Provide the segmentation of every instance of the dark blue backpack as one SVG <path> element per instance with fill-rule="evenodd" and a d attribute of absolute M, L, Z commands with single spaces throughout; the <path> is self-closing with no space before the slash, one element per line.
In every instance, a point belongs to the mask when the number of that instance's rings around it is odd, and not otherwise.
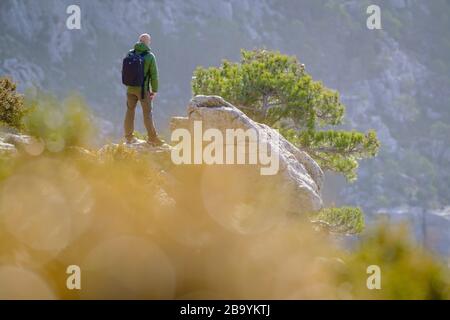
<path fill-rule="evenodd" d="M 129 86 L 141 87 L 141 97 L 144 98 L 145 88 L 144 89 L 146 77 L 144 67 L 145 62 L 145 58 L 146 53 L 142 54 L 143 55 L 137 54 L 134 50 L 129 52 L 123 60 L 122 71 L 122 84 Z"/>

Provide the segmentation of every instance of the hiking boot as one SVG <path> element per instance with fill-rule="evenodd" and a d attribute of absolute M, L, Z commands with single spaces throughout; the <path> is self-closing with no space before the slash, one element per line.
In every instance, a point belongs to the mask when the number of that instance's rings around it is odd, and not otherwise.
<path fill-rule="evenodd" d="M 147 143 L 151 145 L 152 146 L 156 147 L 160 147 L 160 146 L 164 145 L 164 141 L 161 140 L 157 137 L 155 137 L 155 138 L 147 140 Z"/>

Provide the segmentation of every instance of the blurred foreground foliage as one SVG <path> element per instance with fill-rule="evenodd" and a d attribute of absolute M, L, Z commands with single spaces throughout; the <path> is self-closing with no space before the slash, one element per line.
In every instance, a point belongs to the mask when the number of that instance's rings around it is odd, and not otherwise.
<path fill-rule="evenodd" d="M 350 251 L 337 244 L 346 236 L 315 231 L 309 222 L 286 213 L 277 194 L 270 191 L 270 185 L 247 185 L 243 180 L 237 191 L 227 187 L 242 177 L 230 178 L 230 172 L 215 171 L 208 167 L 188 166 L 163 167 L 154 154 L 141 154 L 120 145 L 111 145 L 95 152 L 80 148 L 70 148 L 58 153 L 47 153 L 34 157 L 17 157 L 0 184 L 0 298 L 26 297 L 75 299 L 126 298 L 170 299 L 174 298 L 271 299 L 450 299 L 448 266 L 413 243 L 404 228 L 383 224 L 365 231 Z M 361 215 L 355 209 L 326 209 L 319 213 L 317 219 L 330 215 L 336 228 L 351 224 L 354 232 L 362 227 Z M 66 267 L 73 264 L 80 265 L 82 290 L 67 290 L 66 285 Z M 370 264 L 381 267 L 381 290 L 367 290 L 367 268 Z"/>
<path fill-rule="evenodd" d="M 39 91 L 33 92 L 29 91 L 26 95 L 25 104 L 28 111 L 27 115 L 23 119 L 25 132 L 44 141 L 48 150 L 57 152 L 62 150 L 67 147 L 76 146 L 87 146 L 94 136 L 95 130 L 90 112 L 88 107 L 84 100 L 80 96 L 73 94 L 67 98 L 61 101 L 56 97 Z"/>
<path fill-rule="evenodd" d="M 353 286 L 353 294 L 359 298 L 368 299 L 439 299 L 446 300 L 450 299 L 450 274 L 448 265 L 437 263 L 435 257 L 411 239 L 412 232 L 406 224 L 391 225 L 386 222 L 381 222 L 364 234 L 355 251 L 343 257 L 349 267 L 338 276 L 342 280 L 352 284 L 357 283 L 362 285 Z M 364 283 L 368 276 L 361 273 L 370 265 L 378 265 L 381 269 L 381 289 L 368 291 Z"/>
<path fill-rule="evenodd" d="M 34 89 L 29 89 L 24 96 L 16 93 L 16 84 L 8 78 L 4 77 L 0 79 L 0 126 L 9 131 L 26 133 L 40 140 L 45 146 L 48 151 L 55 152 L 63 151 L 66 147 L 77 146 L 87 146 L 93 139 L 95 132 L 91 114 L 88 107 L 83 98 L 75 94 L 72 95 L 62 101 L 56 97 L 48 93 Z"/>

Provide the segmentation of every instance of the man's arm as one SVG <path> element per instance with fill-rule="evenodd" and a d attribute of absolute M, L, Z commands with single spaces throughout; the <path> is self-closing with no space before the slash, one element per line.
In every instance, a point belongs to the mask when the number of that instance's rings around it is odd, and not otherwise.
<path fill-rule="evenodd" d="M 155 55 L 152 52 L 152 57 L 150 65 L 150 72 L 151 84 L 152 92 L 154 93 L 158 92 L 158 69 Z"/>

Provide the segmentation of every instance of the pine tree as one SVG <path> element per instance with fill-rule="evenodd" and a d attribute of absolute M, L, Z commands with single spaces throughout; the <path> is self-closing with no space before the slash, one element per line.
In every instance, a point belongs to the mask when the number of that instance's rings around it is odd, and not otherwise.
<path fill-rule="evenodd" d="M 212 67 L 208 68 L 198 67 L 194 72 L 192 87 L 194 94 L 219 95 L 235 105 L 254 120 L 279 129 L 282 134 L 290 141 L 307 152 L 320 164 L 323 169 L 341 173 L 349 180 L 356 180 L 356 171 L 358 167 L 358 160 L 375 156 L 379 148 L 379 142 L 374 131 L 364 132 L 335 130 L 331 128 L 342 124 L 345 111 L 345 106 L 340 102 L 339 93 L 327 88 L 319 81 L 314 81 L 296 57 L 284 55 L 279 52 L 263 50 L 241 50 L 241 63 L 235 63 L 225 60 L 220 67 Z"/>

